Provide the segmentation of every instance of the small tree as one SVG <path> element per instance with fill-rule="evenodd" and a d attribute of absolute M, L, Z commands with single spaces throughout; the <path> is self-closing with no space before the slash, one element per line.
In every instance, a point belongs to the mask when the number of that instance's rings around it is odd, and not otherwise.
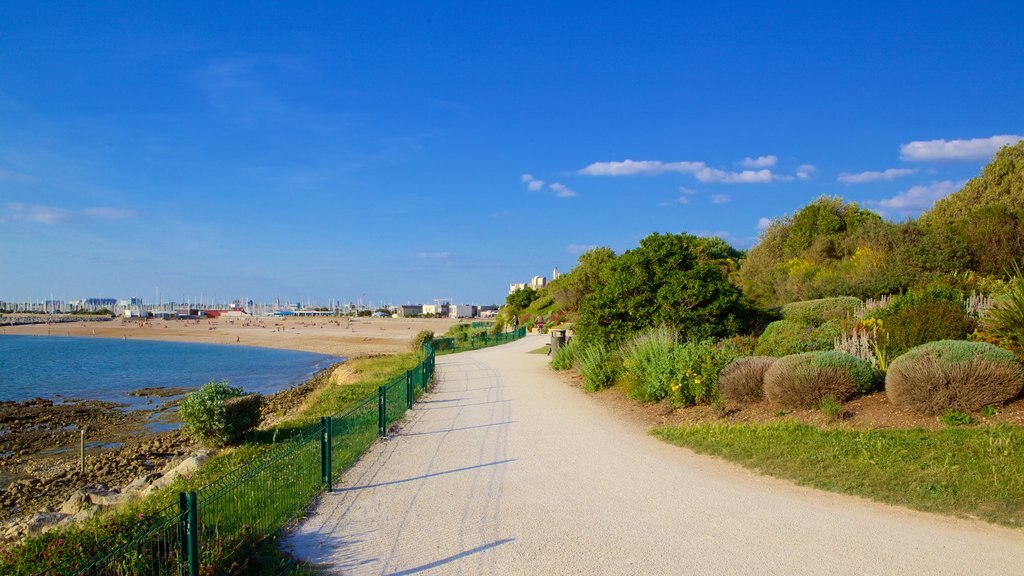
<path fill-rule="evenodd" d="M 506 300 L 507 305 L 515 312 L 521 311 L 526 308 L 538 298 L 538 294 L 536 290 L 531 287 L 526 287 L 509 294 Z"/>

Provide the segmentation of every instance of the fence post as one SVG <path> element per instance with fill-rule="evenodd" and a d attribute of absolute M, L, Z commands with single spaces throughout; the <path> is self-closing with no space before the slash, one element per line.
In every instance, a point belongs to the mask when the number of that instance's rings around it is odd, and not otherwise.
<path fill-rule="evenodd" d="M 379 430 L 378 432 L 380 437 L 386 437 L 387 433 L 386 399 L 386 386 L 380 386 L 378 390 L 378 422 Z"/>
<path fill-rule="evenodd" d="M 413 405 L 414 399 L 412 379 L 412 370 L 407 370 L 406 375 L 406 390 L 407 408 L 411 408 Z"/>
<path fill-rule="evenodd" d="M 179 492 L 179 524 L 178 528 L 179 534 L 180 556 L 179 561 L 181 566 L 186 566 L 189 561 L 188 540 L 189 542 L 188 509 L 187 497 L 185 492 Z"/>
<path fill-rule="evenodd" d="M 186 494 L 181 494 L 184 498 L 186 510 L 187 523 L 186 527 L 188 572 L 189 576 L 199 576 L 200 572 L 198 533 L 197 497 L 196 492 L 191 491 Z"/>
<path fill-rule="evenodd" d="M 332 491 L 332 472 L 331 451 L 332 421 L 330 416 L 323 416 L 321 419 L 321 426 L 322 430 L 321 439 L 321 474 L 322 482 L 325 486 L 328 493 Z"/>
<path fill-rule="evenodd" d="M 422 364 L 420 367 L 421 377 L 424 383 L 424 389 L 426 389 L 427 383 L 427 368 L 425 364 Z"/>

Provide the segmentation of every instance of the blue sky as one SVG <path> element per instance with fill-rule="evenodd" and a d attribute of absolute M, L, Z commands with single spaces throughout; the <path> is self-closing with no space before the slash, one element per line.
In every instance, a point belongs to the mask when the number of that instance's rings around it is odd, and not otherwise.
<path fill-rule="evenodd" d="M 600 244 L 623 252 L 652 231 L 715 234 L 744 249 L 754 244 L 763 220 L 792 212 L 817 196 L 838 194 L 899 219 L 913 216 L 978 172 L 999 145 L 1024 136 L 1024 35 L 1021 3 L 722 3 L 568 3 L 548 2 L 489 5 L 412 2 L 366 3 L 175 5 L 25 2 L 6 6 L 0 24 L 0 300 L 113 296 L 233 298 L 418 302 L 440 297 L 483 303 L 502 301 L 509 282 L 571 268 L 581 250 Z"/>

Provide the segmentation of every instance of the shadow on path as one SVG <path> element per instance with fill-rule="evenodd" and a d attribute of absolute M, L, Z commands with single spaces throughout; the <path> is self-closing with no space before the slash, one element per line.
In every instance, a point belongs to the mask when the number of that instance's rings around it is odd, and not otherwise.
<path fill-rule="evenodd" d="M 436 568 L 443 565 L 487 550 L 515 540 L 514 538 L 505 538 L 467 550 L 455 555 L 440 559 L 430 563 L 396 572 L 389 573 L 388 576 L 402 576 L 416 573 Z"/>

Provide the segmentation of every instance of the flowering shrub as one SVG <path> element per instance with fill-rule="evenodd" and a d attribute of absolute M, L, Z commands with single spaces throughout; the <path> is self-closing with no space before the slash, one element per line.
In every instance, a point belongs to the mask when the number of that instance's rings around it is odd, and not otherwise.
<path fill-rule="evenodd" d="M 835 320 L 828 321 L 817 327 L 813 327 L 790 320 L 781 320 L 769 324 L 759 338 L 758 343 L 754 351 L 755 355 L 780 357 L 803 352 L 832 349 L 835 338 L 840 336 L 844 332 L 840 323 Z"/>
<path fill-rule="evenodd" d="M 686 342 L 677 346 L 674 352 L 679 368 L 679 378 L 671 387 L 671 399 L 674 404 L 686 406 L 714 401 L 718 396 L 718 377 L 723 368 L 739 356 L 736 346 L 728 342 L 719 342 L 713 339 Z"/>

